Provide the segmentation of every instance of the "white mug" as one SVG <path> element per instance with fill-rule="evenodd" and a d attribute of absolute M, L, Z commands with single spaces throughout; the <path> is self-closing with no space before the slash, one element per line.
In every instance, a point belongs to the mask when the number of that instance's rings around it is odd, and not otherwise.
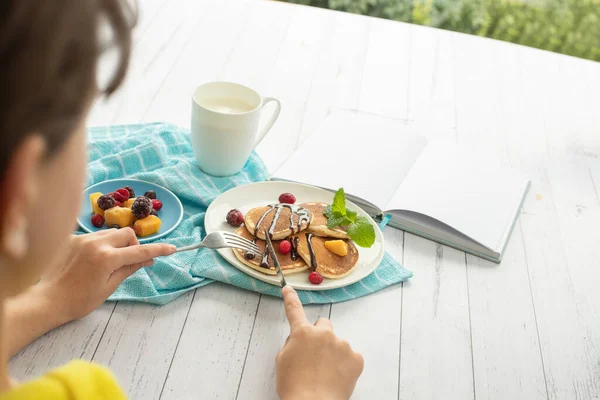
<path fill-rule="evenodd" d="M 196 88 L 192 96 L 192 106 L 191 139 L 194 152 L 199 167 L 206 173 L 216 176 L 228 176 L 239 172 L 245 164 L 254 148 L 259 144 L 278 118 L 281 107 L 279 100 L 275 98 L 261 97 L 256 91 L 239 84 L 227 82 L 210 82 Z M 259 122 L 262 109 L 269 102 L 275 103 L 275 110 L 263 127 L 259 131 Z"/>

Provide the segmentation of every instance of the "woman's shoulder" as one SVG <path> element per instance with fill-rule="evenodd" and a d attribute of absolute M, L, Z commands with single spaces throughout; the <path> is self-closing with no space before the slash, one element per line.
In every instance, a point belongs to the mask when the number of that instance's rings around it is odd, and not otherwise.
<path fill-rule="evenodd" d="M 65 400 L 92 400 L 101 399 L 122 400 L 126 398 L 113 374 L 106 368 L 100 365 L 80 360 L 76 360 L 50 371 L 41 377 L 19 385 L 9 392 L 0 395 L 0 400 L 27 400 L 31 399 L 42 400 L 48 399 Z"/>

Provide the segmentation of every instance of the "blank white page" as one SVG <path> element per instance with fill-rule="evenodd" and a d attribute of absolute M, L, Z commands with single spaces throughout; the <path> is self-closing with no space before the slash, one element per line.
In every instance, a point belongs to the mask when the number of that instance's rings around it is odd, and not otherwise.
<path fill-rule="evenodd" d="M 346 111 L 339 111 L 329 115 L 323 123 L 282 166 L 279 170 L 274 173 L 273 178 L 298 182 L 335 190 L 341 187 L 348 193 L 361 198 L 381 209 L 387 204 L 427 143 L 425 138 L 408 132 L 403 122 L 365 114 L 357 114 Z"/>
<path fill-rule="evenodd" d="M 528 180 L 514 170 L 499 167 L 498 163 L 490 162 L 487 155 L 474 153 L 473 149 L 456 145 L 451 143 L 430 142 L 426 147 L 395 195 L 387 205 L 387 210 L 409 210 L 430 216 L 450 226 L 492 250 L 500 252 L 506 237 L 505 232 L 510 230 L 528 184 Z"/>

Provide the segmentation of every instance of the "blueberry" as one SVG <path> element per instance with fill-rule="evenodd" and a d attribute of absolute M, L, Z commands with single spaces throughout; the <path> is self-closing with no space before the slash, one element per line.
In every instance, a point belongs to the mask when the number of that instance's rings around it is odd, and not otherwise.
<path fill-rule="evenodd" d="M 135 194 L 134 189 L 129 186 L 125 186 L 124 189 L 126 189 L 129 193 L 129 198 L 134 198 L 135 196 Z"/>

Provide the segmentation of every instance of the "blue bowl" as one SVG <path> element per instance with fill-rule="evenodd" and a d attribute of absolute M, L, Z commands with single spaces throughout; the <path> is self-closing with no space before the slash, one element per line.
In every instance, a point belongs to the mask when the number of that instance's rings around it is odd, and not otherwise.
<path fill-rule="evenodd" d="M 136 197 L 143 195 L 147 190 L 152 190 L 156 193 L 157 199 L 163 203 L 163 207 L 158 211 L 158 215 L 162 222 L 158 233 L 143 238 L 139 238 L 139 242 L 143 243 L 155 240 L 164 237 L 174 230 L 181 223 L 183 216 L 183 207 L 181 202 L 174 193 L 167 189 L 154 183 L 132 179 L 116 179 L 98 183 L 89 187 L 84 191 L 82 204 L 80 214 L 78 218 L 78 224 L 83 230 L 89 233 L 96 232 L 107 228 L 106 227 L 98 228 L 93 226 L 91 222 L 92 213 L 92 209 L 89 198 L 90 193 L 100 192 L 104 194 L 116 191 L 116 190 L 125 186 L 130 186 L 135 191 Z"/>

